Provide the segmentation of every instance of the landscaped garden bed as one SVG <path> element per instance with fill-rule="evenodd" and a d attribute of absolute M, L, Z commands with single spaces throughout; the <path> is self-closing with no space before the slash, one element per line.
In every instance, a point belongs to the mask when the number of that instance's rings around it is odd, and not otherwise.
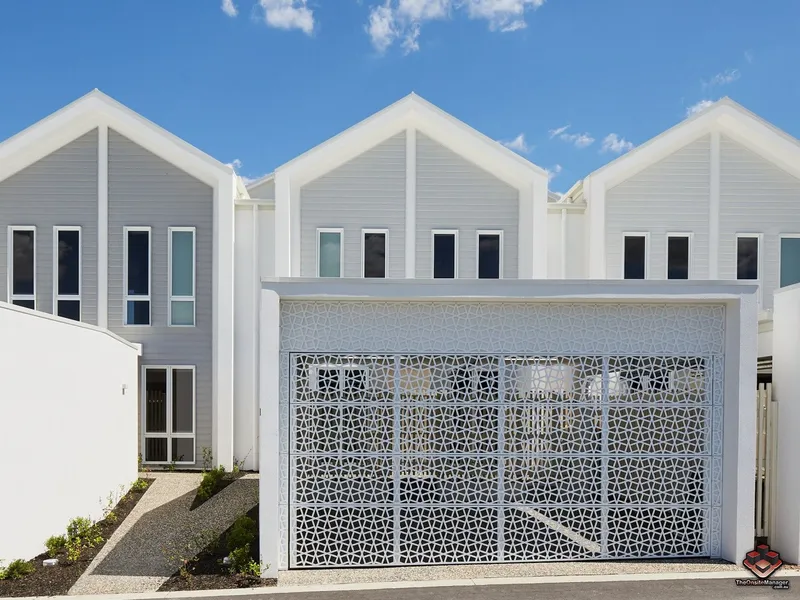
<path fill-rule="evenodd" d="M 274 579 L 264 579 L 260 577 L 259 555 L 260 549 L 258 519 L 259 506 L 255 505 L 245 516 L 240 518 L 216 540 L 212 540 L 195 556 L 186 560 L 181 568 L 160 587 L 158 591 L 177 591 L 239 588 L 273 586 L 278 582 Z M 230 565 L 223 564 L 224 559 L 229 556 L 233 559 Z"/>
<path fill-rule="evenodd" d="M 16 561 L 0 569 L 0 597 L 65 595 L 87 568 L 103 547 L 107 541 L 136 505 L 153 481 L 148 479 L 140 479 L 132 487 L 113 507 L 109 506 L 104 519 L 96 523 L 80 518 L 73 519 L 68 526 L 66 534 L 62 536 L 54 536 L 47 541 L 48 552 L 42 554 L 29 561 Z M 43 561 L 49 558 L 58 558 L 58 565 L 50 567 L 43 567 Z"/>

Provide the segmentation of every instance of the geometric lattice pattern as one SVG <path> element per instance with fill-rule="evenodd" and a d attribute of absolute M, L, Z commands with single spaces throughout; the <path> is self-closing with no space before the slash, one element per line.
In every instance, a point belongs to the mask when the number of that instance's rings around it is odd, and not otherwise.
<path fill-rule="evenodd" d="M 501 352 L 483 353 L 397 353 L 387 352 L 294 352 L 289 355 L 289 509 L 292 567 L 397 565 L 694 556 L 713 556 L 719 503 L 719 441 L 721 414 L 720 357 L 711 353 L 561 354 Z M 689 343 L 707 350 L 717 344 L 715 329 Z M 695 326 L 715 320 L 697 318 Z M 657 337 L 650 345 L 664 347 Z"/>

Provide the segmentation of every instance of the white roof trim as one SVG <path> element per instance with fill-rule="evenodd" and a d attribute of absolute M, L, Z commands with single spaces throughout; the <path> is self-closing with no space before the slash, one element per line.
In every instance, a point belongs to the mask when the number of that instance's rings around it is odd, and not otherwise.
<path fill-rule="evenodd" d="M 546 171 L 413 93 L 281 166 L 274 172 L 278 175 L 287 175 L 295 185 L 302 185 L 336 168 L 389 138 L 411 128 L 418 130 L 511 185 L 521 188 L 530 186 L 532 180 L 548 177 Z"/>
<path fill-rule="evenodd" d="M 259 179 L 249 182 L 246 187 L 249 190 L 256 187 L 268 182 L 271 180 L 274 180 L 275 174 L 273 172 L 259 178 Z"/>
<path fill-rule="evenodd" d="M 98 90 L 89 93 L 8 139 L 0 144 L 0 181 L 7 178 L 101 125 L 105 125 L 210 186 L 215 186 L 221 177 L 233 175 L 233 169 L 136 113 Z"/>
<path fill-rule="evenodd" d="M 592 181 L 602 183 L 606 189 L 617 185 L 697 139 L 713 131 L 719 131 L 753 150 L 795 176 L 800 177 L 800 141 L 767 122 L 726 96 L 708 108 L 676 125 L 626 154 L 595 171 L 590 176 Z"/>

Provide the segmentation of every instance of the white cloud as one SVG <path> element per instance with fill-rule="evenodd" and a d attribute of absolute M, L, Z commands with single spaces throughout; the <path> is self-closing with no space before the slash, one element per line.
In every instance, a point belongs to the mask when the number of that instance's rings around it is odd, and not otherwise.
<path fill-rule="evenodd" d="M 254 182 L 259 180 L 263 178 L 266 174 L 262 175 L 261 175 L 254 177 L 241 176 L 243 183 L 247 186 Z"/>
<path fill-rule="evenodd" d="M 703 84 L 708 87 L 725 85 L 732 83 L 740 79 L 741 75 L 740 71 L 737 69 L 728 69 L 713 76 L 709 81 Z"/>
<path fill-rule="evenodd" d="M 561 173 L 563 169 L 560 164 L 556 164 L 552 169 L 546 169 L 548 177 L 548 181 L 551 181 Z"/>
<path fill-rule="evenodd" d="M 714 101 L 708 99 L 704 99 L 691 106 L 687 108 L 686 112 L 686 116 L 689 117 L 702 111 L 714 104 Z"/>
<path fill-rule="evenodd" d="M 520 133 L 519 135 L 512 140 L 508 141 L 501 141 L 501 144 L 512 150 L 522 153 L 526 153 L 530 152 L 532 148 L 529 145 L 525 139 L 524 133 Z"/>
<path fill-rule="evenodd" d="M 565 126 L 549 130 L 549 135 L 551 139 L 557 136 L 559 136 L 565 132 L 569 129 L 570 125 L 565 125 Z"/>
<path fill-rule="evenodd" d="M 222 0 L 221 8 L 223 12 L 227 15 L 231 17 L 236 17 L 238 14 L 238 10 L 233 1 L 234 0 Z"/>
<path fill-rule="evenodd" d="M 373 46 L 380 52 L 385 52 L 396 40 L 401 40 L 401 46 L 406 53 L 419 50 L 419 38 L 422 25 L 428 21 L 449 19 L 455 11 L 464 11 L 470 19 L 482 19 L 488 21 L 490 30 L 494 31 L 509 32 L 524 28 L 526 24 L 524 17 L 526 10 L 539 8 L 545 0 L 386 0 L 382 4 L 372 5 L 365 29 L 370 36 Z"/>
<path fill-rule="evenodd" d="M 313 11 L 307 7 L 307 0 L 259 0 L 259 4 L 264 12 L 264 20 L 269 26 L 281 29 L 298 29 L 310 36 L 313 32 L 315 23 L 314 18 Z"/>
<path fill-rule="evenodd" d="M 634 144 L 615 133 L 609 133 L 603 140 L 601 148 L 601 152 L 610 152 L 618 154 L 621 154 L 630 150 L 634 147 Z"/>
<path fill-rule="evenodd" d="M 226 166 L 228 166 L 234 169 L 234 170 L 238 170 L 241 169 L 242 165 L 242 161 L 237 158 L 232 161 L 233 162 L 227 163 L 226 162 Z"/>
<path fill-rule="evenodd" d="M 752 64 L 754 61 L 754 56 L 752 52 L 748 50 L 744 52 L 744 55 L 745 59 L 748 64 Z"/>
<path fill-rule="evenodd" d="M 594 143 L 595 139 L 589 133 L 579 133 L 571 134 L 563 133 L 558 136 L 561 140 L 574 144 L 575 148 L 581 149 L 585 148 Z"/>

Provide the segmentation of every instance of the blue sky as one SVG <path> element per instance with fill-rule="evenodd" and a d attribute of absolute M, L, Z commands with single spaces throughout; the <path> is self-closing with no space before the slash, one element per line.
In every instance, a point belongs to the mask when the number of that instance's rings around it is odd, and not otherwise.
<path fill-rule="evenodd" d="M 98 88 L 220 160 L 237 163 L 241 175 L 257 177 L 413 91 L 495 139 L 509 142 L 525 136 L 515 147 L 531 161 L 553 172 L 552 189 L 563 192 L 577 179 L 682 119 L 694 104 L 728 95 L 793 135 L 800 136 L 800 77 L 800 43 L 796 35 L 800 6 L 796 0 L 603 0 L 43 0 L 2 0 L 0 12 L 0 139 L 6 138 L 94 88 Z"/>

